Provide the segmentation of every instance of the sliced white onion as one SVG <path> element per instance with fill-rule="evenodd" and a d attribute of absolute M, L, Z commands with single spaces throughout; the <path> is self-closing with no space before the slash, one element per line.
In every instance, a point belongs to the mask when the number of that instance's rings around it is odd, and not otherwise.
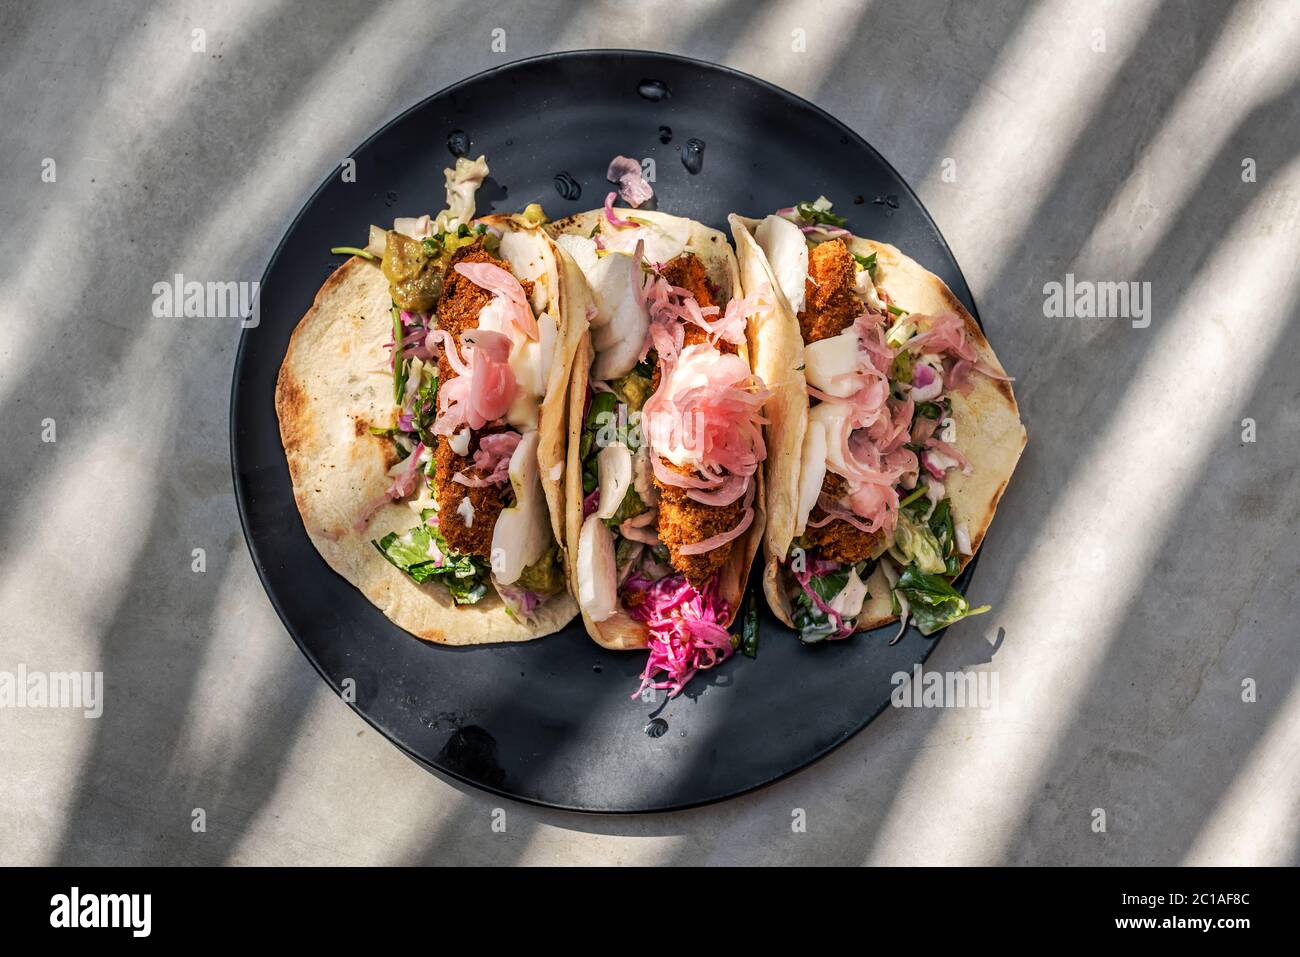
<path fill-rule="evenodd" d="M 537 562 L 551 545 L 552 537 L 547 505 L 541 486 L 537 458 L 539 435 L 536 430 L 526 431 L 512 454 L 509 465 L 509 477 L 515 493 L 515 504 L 502 510 L 493 529 L 490 555 L 494 580 L 509 585 L 517 581 L 524 568 Z"/>
<path fill-rule="evenodd" d="M 814 342 L 805 346 L 805 376 L 809 384 L 825 394 L 846 399 L 861 387 L 861 379 L 853 374 L 859 363 L 859 346 L 857 334 L 851 328 L 841 334 Z"/>
<path fill-rule="evenodd" d="M 792 222 L 780 216 L 768 215 L 755 230 L 755 238 L 767 259 L 778 285 L 795 314 L 803 311 L 805 306 L 805 284 L 808 274 L 808 247 L 801 229 Z"/>
<path fill-rule="evenodd" d="M 899 574 L 890 561 L 882 560 L 879 565 L 890 587 L 891 593 L 898 598 L 900 605 L 900 622 L 898 630 L 888 644 L 893 645 L 901 638 L 907 626 L 910 613 L 910 603 L 904 594 L 896 590 Z"/>
<path fill-rule="evenodd" d="M 501 254 L 509 263 L 516 277 L 534 282 L 532 304 L 536 313 L 546 309 L 548 305 L 547 289 L 545 280 L 548 262 L 547 254 L 548 248 L 544 234 L 539 230 L 527 230 L 519 229 L 502 232 L 499 249 Z"/>
<path fill-rule="evenodd" d="M 617 572 L 613 536 L 605 524 L 595 515 L 591 515 L 584 521 L 579 535 L 577 561 L 577 597 L 581 607 L 593 621 L 604 621 L 614 613 L 617 603 Z"/>
<path fill-rule="evenodd" d="M 433 228 L 432 219 L 426 214 L 419 217 L 400 217 L 394 220 L 394 230 L 410 238 L 420 240 L 432 235 Z"/>
<path fill-rule="evenodd" d="M 689 240 L 693 226 L 691 220 L 664 214 L 655 217 L 654 223 L 639 223 L 636 227 L 614 228 L 607 226 L 601 232 L 607 250 L 628 253 L 633 253 L 638 242 L 644 242 L 643 258 L 653 264 L 666 263 L 684 251 Z M 640 218 L 633 210 L 620 210 L 621 218 L 635 217 Z"/>
<path fill-rule="evenodd" d="M 963 522 L 955 526 L 954 532 L 955 542 L 960 554 L 968 556 L 973 555 L 973 550 L 967 523 Z"/>
<path fill-rule="evenodd" d="M 603 519 L 612 518 L 621 504 L 632 481 L 632 461 L 630 452 L 624 444 L 615 442 L 601 449 L 597 456 L 597 463 L 599 475 L 599 504 L 594 516 Z"/>
<path fill-rule="evenodd" d="M 887 307 L 879 297 L 876 287 L 869 270 L 863 269 L 855 272 L 855 292 L 867 305 L 879 312 L 884 313 Z"/>
<path fill-rule="evenodd" d="M 562 234 L 556 239 L 556 243 L 572 257 L 584 275 L 592 270 L 596 265 L 598 260 L 596 243 L 591 238 L 573 234 Z"/>
<path fill-rule="evenodd" d="M 591 373 L 595 378 L 608 380 L 623 376 L 635 366 L 644 345 L 649 323 L 648 307 L 639 297 L 640 265 L 634 255 L 612 252 L 598 260 L 588 275 L 597 312 L 590 320 L 593 344 L 597 353 Z"/>
<path fill-rule="evenodd" d="M 829 606 L 846 619 L 854 619 L 860 614 L 867 594 L 867 585 L 857 574 L 855 569 L 850 569 L 848 579 L 843 589 L 834 596 Z"/>
<path fill-rule="evenodd" d="M 943 483 L 932 478 L 927 485 L 925 496 L 930 504 L 923 520 L 928 521 L 940 501 L 942 501 L 946 493 L 946 489 Z"/>
<path fill-rule="evenodd" d="M 643 502 L 650 506 L 657 505 L 659 498 L 659 492 L 653 481 L 653 467 L 650 460 L 648 446 L 642 444 L 633 455 L 633 478 L 634 488 Z"/>
<path fill-rule="evenodd" d="M 821 422 L 812 421 L 808 424 L 801 455 L 798 508 L 794 533 L 796 536 L 804 534 L 810 513 L 819 498 L 826 472 L 827 450 L 826 430 Z"/>

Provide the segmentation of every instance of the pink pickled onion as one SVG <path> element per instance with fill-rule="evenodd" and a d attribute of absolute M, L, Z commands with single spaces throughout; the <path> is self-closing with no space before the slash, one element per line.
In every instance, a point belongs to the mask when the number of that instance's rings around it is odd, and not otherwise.
<path fill-rule="evenodd" d="M 644 178 L 640 163 L 635 159 L 620 155 L 611 160 L 607 172 L 607 180 L 619 185 L 618 192 L 621 198 L 635 209 L 653 197 L 653 189 Z"/>
<path fill-rule="evenodd" d="M 924 447 L 928 450 L 933 450 L 950 459 L 955 461 L 965 475 L 971 475 L 973 467 L 969 460 L 958 450 L 950 444 L 932 436 L 926 442 Z"/>
<path fill-rule="evenodd" d="M 488 330 L 467 330 L 462 339 L 471 357 L 468 364 L 459 356 L 454 339 L 444 330 L 436 330 L 436 336 L 443 347 L 445 356 L 457 375 L 441 385 L 438 391 L 439 414 L 433 430 L 436 435 L 453 435 L 463 423 L 475 430 L 504 415 L 512 404 L 516 389 L 515 377 L 508 363 L 511 344 L 507 336 Z"/>
<path fill-rule="evenodd" d="M 938 420 L 919 415 L 914 420 L 911 431 L 911 440 L 913 444 L 922 445 L 933 435 L 938 425 Z"/>
<path fill-rule="evenodd" d="M 652 546 L 660 544 L 660 540 L 655 529 L 650 527 L 656 520 L 658 513 L 654 510 L 648 510 L 640 514 L 628 519 L 621 523 L 618 530 L 623 537 L 633 541 Z"/>
<path fill-rule="evenodd" d="M 825 224 L 815 224 L 800 227 L 802 234 L 820 233 L 834 238 L 852 235 L 847 229 Z"/>
<path fill-rule="evenodd" d="M 679 363 L 669 363 L 662 373 L 660 386 L 642 408 L 642 431 L 655 454 L 651 457 L 656 476 L 662 482 L 689 489 L 688 496 L 709 505 L 733 503 L 744 491 L 744 485 L 728 484 L 725 473 L 747 480 L 767 455 L 760 425 L 767 421 L 759 414 L 770 393 L 750 370 L 747 363 L 736 354 L 721 354 L 705 343 L 695 343 L 682 351 Z M 682 451 L 704 478 L 685 475 L 662 465 L 657 459 L 670 450 Z M 685 369 L 684 376 L 674 374 Z"/>
<path fill-rule="evenodd" d="M 509 318 L 528 339 L 536 341 L 539 337 L 538 325 L 522 286 L 516 277 L 509 271 L 492 263 L 478 262 L 460 262 L 454 267 L 455 271 L 476 285 L 506 302 Z"/>
<path fill-rule="evenodd" d="M 908 340 L 904 347 L 913 352 L 925 351 L 938 354 L 945 353 L 954 359 L 950 374 L 952 387 L 962 392 L 969 391 L 969 374 L 972 369 L 992 379 L 1009 382 L 1014 380 L 981 360 L 975 346 L 968 339 L 965 332 L 965 321 L 952 310 L 932 317 L 913 317 L 919 319 L 929 319 L 929 328 Z"/>
<path fill-rule="evenodd" d="M 473 466 L 481 475 L 472 477 L 463 471 L 453 474 L 453 481 L 469 487 L 484 487 L 506 483 L 509 479 L 509 466 L 511 458 L 522 437 L 517 431 L 507 431 L 482 436 L 473 457 Z"/>
<path fill-rule="evenodd" d="M 853 624 L 826 602 L 809 584 L 813 572 L 806 566 L 799 572 L 793 563 L 789 569 L 792 575 L 813 604 L 825 615 L 830 623 L 836 626 L 836 630 L 834 634 L 827 636 L 831 641 L 844 638 L 853 633 Z"/>
<path fill-rule="evenodd" d="M 668 697 L 676 697 L 698 671 L 713 667 L 729 657 L 733 650 L 731 636 L 723 624 L 730 610 L 728 604 L 717 596 L 717 577 L 712 578 L 701 592 L 696 590 L 679 573 L 652 582 L 639 575 L 630 576 L 623 589 L 624 601 L 631 618 L 647 624 L 649 657 L 641 678 L 641 685 L 631 697 L 637 697 L 648 687 L 668 691 Z M 658 673 L 667 674 L 664 680 L 653 680 Z M 639 601 L 626 600 L 632 596 L 639 596 Z"/>
<path fill-rule="evenodd" d="M 420 459 L 426 448 L 423 442 L 419 442 L 405 461 L 405 467 L 394 478 L 392 483 L 382 496 L 378 496 L 364 507 L 361 514 L 354 524 L 354 529 L 359 532 L 364 530 L 370 519 L 379 508 L 391 501 L 399 500 L 409 496 L 414 492 L 423 464 Z"/>
<path fill-rule="evenodd" d="M 683 555 L 695 555 L 707 553 L 739 537 L 751 525 L 755 514 L 752 505 L 754 486 L 751 485 L 742 516 L 737 525 L 728 530 L 709 537 L 698 542 L 689 543 L 679 547 L 678 552 Z"/>
<path fill-rule="evenodd" d="M 614 227 L 619 228 L 638 225 L 631 221 L 619 218 L 614 214 L 613 207 L 613 201 L 618 194 L 615 192 L 611 192 L 606 195 L 604 206 L 604 210 L 607 221 Z"/>

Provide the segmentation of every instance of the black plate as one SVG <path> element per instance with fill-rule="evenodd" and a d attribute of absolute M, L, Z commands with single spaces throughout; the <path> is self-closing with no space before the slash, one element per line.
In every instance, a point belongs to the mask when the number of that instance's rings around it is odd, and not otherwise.
<path fill-rule="evenodd" d="M 516 210 L 539 201 L 553 218 L 601 205 L 609 187 L 603 173 L 614 154 L 656 159 L 658 207 L 727 230 L 727 213 L 761 214 L 825 193 L 855 232 L 896 244 L 940 276 L 975 315 L 967 285 L 937 228 L 908 185 L 860 136 L 815 106 L 755 78 L 712 64 L 644 52 L 592 51 L 553 55 L 512 63 L 438 92 L 392 121 L 355 151 L 356 183 L 344 183 L 338 171 L 318 188 L 283 238 L 261 282 L 261 325 L 243 333 L 235 365 L 231 409 L 232 464 L 241 520 L 258 573 L 287 630 L 333 689 L 354 678 L 357 712 L 419 763 L 499 794 L 556 807 L 594 811 L 645 811 L 686 807 L 735 795 L 799 770 L 849 738 L 888 705 L 892 676 L 927 658 L 935 643 L 912 630 L 890 647 L 888 629 L 806 648 L 762 607 L 758 657 L 738 656 L 694 680 L 685 694 L 662 707 L 631 699 L 645 655 L 608 653 L 589 640 L 578 621 L 557 635 L 516 645 L 458 649 L 424 644 L 396 627 L 318 557 L 297 514 L 273 405 L 274 382 L 292 330 L 339 259 L 327 251 L 332 244 L 364 244 L 368 225 L 443 208 L 442 168 L 451 162 L 448 133 L 464 130 L 493 173 L 479 196 L 479 213 Z M 681 149 L 692 138 L 704 141 L 703 170 L 692 176 L 681 161 Z M 554 181 L 565 172 L 581 185 L 580 199 L 561 199 Z M 646 730 L 655 711 L 662 724 Z"/>

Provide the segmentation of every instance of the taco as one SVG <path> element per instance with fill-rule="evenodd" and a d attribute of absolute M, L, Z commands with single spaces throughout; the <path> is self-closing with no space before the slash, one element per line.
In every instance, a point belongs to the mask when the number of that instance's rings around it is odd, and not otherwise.
<path fill-rule="evenodd" d="M 808 642 L 840 638 L 902 619 L 899 635 L 909 618 L 925 636 L 988 607 L 973 608 L 951 584 L 979 549 L 1026 440 L 1010 381 L 975 321 L 941 280 L 893 246 L 853 236 L 823 196 L 759 220 L 730 216 L 745 292 L 770 291 L 779 308 L 755 334 L 755 369 L 774 391 L 768 404 L 767 525 L 763 590 L 774 613 Z"/>
<path fill-rule="evenodd" d="M 326 562 L 401 627 L 423 639 L 451 645 L 526 640 L 554 632 L 577 613 L 564 581 L 563 480 L 567 388 L 574 352 L 585 328 L 586 288 L 580 273 L 562 261 L 533 206 L 524 215 L 475 217 L 475 191 L 489 171 L 482 157 L 446 170 L 447 208 L 439 216 L 398 219 L 389 231 L 373 226 L 366 248 L 338 247 L 333 252 L 355 254 L 330 276 L 293 334 L 277 381 L 276 408 L 298 508 L 310 538 Z"/>
<path fill-rule="evenodd" d="M 762 405 L 769 396 L 749 362 L 748 324 L 761 304 L 741 296 L 737 262 L 724 234 L 687 219 L 659 213 L 613 209 L 611 195 L 603 209 L 572 216 L 551 226 L 558 246 L 584 273 L 593 294 L 590 330 L 578 346 L 570 391 L 566 529 L 571 579 L 589 635 L 607 649 L 649 648 L 641 689 L 654 687 L 676 696 L 695 673 L 725 660 L 736 647 L 728 628 L 735 618 L 764 525 Z"/>

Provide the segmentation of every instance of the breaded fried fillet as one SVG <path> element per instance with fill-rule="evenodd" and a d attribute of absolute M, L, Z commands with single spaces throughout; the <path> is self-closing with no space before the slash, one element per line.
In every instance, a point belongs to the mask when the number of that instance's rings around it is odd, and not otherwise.
<path fill-rule="evenodd" d="M 668 547 L 671 565 L 685 576 L 693 587 L 702 589 L 716 572 L 727 564 L 737 543 L 735 539 L 705 553 L 697 555 L 683 555 L 680 551 L 681 546 L 701 541 L 735 527 L 743 516 L 745 505 L 744 497 L 726 506 L 705 505 L 687 497 L 687 489 L 655 481 L 660 493 L 657 530 L 660 540 Z M 671 469 L 689 474 L 689 469 L 679 469 L 665 460 L 664 464 Z"/>
<path fill-rule="evenodd" d="M 688 290 L 702 309 L 719 305 L 715 290 L 700 259 L 693 254 L 683 253 L 664 265 L 661 275 L 674 285 Z M 685 323 L 683 347 L 707 341 L 707 332 L 693 323 Z M 734 353 L 738 350 L 735 344 L 720 339 L 716 346 L 722 353 Z"/>
<path fill-rule="evenodd" d="M 736 527 L 744 512 L 744 499 L 722 507 L 708 505 L 689 499 L 686 488 L 660 483 L 656 477 L 655 484 L 660 493 L 657 529 L 660 540 L 668 547 L 672 566 L 684 575 L 693 587 L 700 589 L 730 560 L 736 539 L 701 555 L 682 555 L 681 546 L 701 541 Z M 687 289 L 702 308 L 718 305 L 712 286 L 700 258 L 685 252 L 664 265 L 661 273 L 672 285 Z M 698 326 L 686 322 L 684 329 L 684 346 L 706 341 L 707 333 Z M 693 474 L 693 470 L 678 467 L 661 457 L 661 463 L 669 469 L 686 474 Z M 720 340 L 717 345 L 721 352 L 736 352 L 736 345 Z M 652 385 L 657 389 L 660 381 L 660 371 L 657 363 Z"/>
<path fill-rule="evenodd" d="M 857 265 L 844 242 L 838 238 L 814 246 L 809 253 L 809 275 L 806 281 L 806 309 L 798 315 L 802 337 L 807 344 L 839 334 L 867 309 L 854 292 Z"/>
<path fill-rule="evenodd" d="M 490 426 L 471 435 L 467 456 L 458 456 L 451 448 L 448 437 L 439 436 L 436 442 L 434 488 L 439 510 L 439 527 L 450 548 L 456 552 L 490 559 L 491 540 L 497 517 L 508 503 L 509 487 L 497 486 L 471 488 L 453 480 L 454 473 L 463 471 L 472 476 L 480 474 L 471 464 L 481 436 L 505 430 L 501 427 Z M 438 328 L 445 330 L 459 342 L 464 332 L 478 327 L 478 312 L 492 300 L 492 295 L 455 271 L 454 266 L 461 262 L 486 262 L 510 271 L 509 263 L 492 255 L 479 240 L 455 251 L 452 255 L 436 312 Z M 439 360 L 440 386 L 457 376 L 444 354 Z M 458 509 L 467 496 L 473 508 L 472 523 L 467 526 Z M 531 298 L 533 283 L 521 280 L 526 296 Z"/>
<path fill-rule="evenodd" d="M 508 503 L 509 486 L 469 487 L 453 480 L 453 475 L 464 470 L 467 476 L 480 477 L 482 473 L 471 464 L 481 436 L 507 430 L 500 428 L 489 428 L 471 436 L 468 456 L 458 456 L 451 448 L 447 436 L 438 436 L 434 456 L 436 472 L 434 483 L 439 512 L 438 518 L 439 528 L 448 545 L 454 552 L 476 556 L 490 561 L 491 542 L 496 521 L 501 511 Z M 473 509 L 469 526 L 459 512 L 462 500 L 468 497 Z"/>
<path fill-rule="evenodd" d="M 871 557 L 877 547 L 878 533 L 867 533 L 842 520 L 836 519 L 819 528 L 808 525 L 802 537 L 802 542 L 807 550 L 815 552 L 818 557 L 852 565 Z M 841 476 L 828 472 L 823 480 L 822 493 L 832 498 L 843 496 L 847 490 L 847 484 Z M 824 518 L 826 513 L 818 506 L 814 506 L 809 518 L 811 522 Z"/>

